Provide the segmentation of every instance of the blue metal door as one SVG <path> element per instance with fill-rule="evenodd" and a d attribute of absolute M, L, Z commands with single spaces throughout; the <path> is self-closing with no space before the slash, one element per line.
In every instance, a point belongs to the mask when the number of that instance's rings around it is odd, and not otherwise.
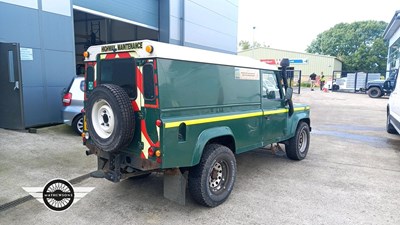
<path fill-rule="evenodd" d="M 18 43 L 0 43 L 0 112 L 0 128 L 17 129 L 25 129 L 23 111 L 21 81 L 22 83 L 21 75 L 20 48 Z"/>

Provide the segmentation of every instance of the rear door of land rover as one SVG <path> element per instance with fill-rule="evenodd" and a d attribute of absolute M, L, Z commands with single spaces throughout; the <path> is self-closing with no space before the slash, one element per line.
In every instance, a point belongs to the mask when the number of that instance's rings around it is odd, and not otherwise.
<path fill-rule="evenodd" d="M 160 146 L 159 139 L 159 129 L 156 123 L 159 118 L 159 106 L 157 82 L 156 59 L 144 59 L 136 58 L 136 52 L 120 52 L 118 53 L 108 53 L 99 55 L 97 61 L 97 85 L 108 83 L 118 85 L 124 89 L 128 95 L 131 101 L 135 116 L 135 131 L 133 140 L 127 150 L 139 158 L 156 160 L 156 158 L 152 158 Z"/>
<path fill-rule="evenodd" d="M 114 84 L 124 89 L 128 95 L 131 102 L 134 110 L 135 118 L 140 118 L 140 111 L 141 99 L 139 93 L 138 95 L 137 62 L 134 53 L 124 52 L 117 53 L 106 53 L 97 55 L 96 74 L 96 86 L 103 84 Z M 136 122 L 135 125 L 135 132 L 133 141 L 129 147 L 136 150 L 139 146 L 140 140 L 140 123 Z"/>

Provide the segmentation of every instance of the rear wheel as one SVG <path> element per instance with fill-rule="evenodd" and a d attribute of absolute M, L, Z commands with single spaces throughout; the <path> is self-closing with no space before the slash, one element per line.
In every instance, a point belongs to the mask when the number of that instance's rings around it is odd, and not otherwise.
<path fill-rule="evenodd" d="M 129 96 L 127 94 L 121 87 L 111 84 L 102 84 L 94 89 L 92 93 L 91 93 L 87 102 L 87 109 L 86 113 L 88 130 L 91 138 L 95 146 L 102 150 L 110 152 L 115 151 L 127 146 L 132 140 L 134 133 L 135 121 L 134 114 Z"/>
<path fill-rule="evenodd" d="M 300 122 L 297 127 L 296 131 L 295 136 L 289 139 L 288 142 L 285 146 L 286 154 L 289 159 L 296 160 L 301 160 L 305 158 L 308 152 L 310 140 L 310 129 L 307 123 L 303 122 Z"/>
<path fill-rule="evenodd" d="M 204 206 L 213 207 L 220 205 L 228 198 L 233 188 L 236 176 L 236 161 L 233 152 L 227 147 L 217 144 L 211 144 L 206 146 L 203 155 L 199 164 L 191 168 L 189 172 L 189 178 L 188 185 L 191 195 L 195 201 Z"/>
<path fill-rule="evenodd" d="M 71 125 L 74 131 L 79 135 L 81 135 L 83 131 L 83 116 L 84 115 L 80 114 L 76 116 L 73 120 Z"/>
<path fill-rule="evenodd" d="M 378 87 L 371 87 L 368 91 L 368 93 L 369 97 L 374 98 L 378 98 L 382 96 L 382 92 L 380 88 Z"/>

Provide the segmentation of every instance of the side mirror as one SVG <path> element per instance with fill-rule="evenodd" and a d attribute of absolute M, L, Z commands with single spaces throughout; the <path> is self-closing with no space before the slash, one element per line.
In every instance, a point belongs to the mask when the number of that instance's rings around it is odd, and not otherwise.
<path fill-rule="evenodd" d="M 289 87 L 286 89 L 286 91 L 285 100 L 288 101 L 292 100 L 293 92 L 293 88 Z"/>

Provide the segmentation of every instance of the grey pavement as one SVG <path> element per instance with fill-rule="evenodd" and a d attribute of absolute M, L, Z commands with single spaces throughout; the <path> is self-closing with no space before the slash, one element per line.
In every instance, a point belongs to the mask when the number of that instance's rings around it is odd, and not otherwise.
<path fill-rule="evenodd" d="M 295 95 L 295 101 L 311 104 L 312 125 L 311 144 L 307 158 L 300 162 L 288 160 L 285 156 L 277 155 L 266 149 L 258 149 L 237 156 L 238 172 L 234 189 L 230 197 L 224 204 L 212 209 L 199 206 L 189 196 L 184 207 L 163 198 L 162 181 L 162 174 L 153 174 L 148 178 L 140 180 L 129 179 L 115 184 L 105 180 L 90 178 L 74 185 L 80 187 L 95 187 L 95 189 L 65 212 L 57 213 L 50 211 L 37 201 L 32 200 L 6 210 L 0 211 L 0 224 L 128 224 L 203 224 L 207 223 L 220 224 L 400 224 L 400 136 L 386 134 L 385 127 L 387 98 L 373 99 L 363 94 L 311 92 L 304 90 L 301 95 Z M 0 129 L 0 173 L 1 181 L 0 204 L 24 196 L 21 186 L 43 186 L 49 179 L 57 177 L 69 179 L 85 174 L 95 169 L 95 157 L 84 155 L 84 147 L 76 136 L 64 125 L 39 129 L 37 135 Z"/>
<path fill-rule="evenodd" d="M 91 172 L 98 165 L 94 157 L 87 157 L 85 153 L 85 146 L 82 145 L 82 138 L 72 131 L 71 127 L 64 125 L 59 125 L 37 129 L 37 133 L 29 133 L 25 131 L 16 131 L 0 129 L 0 205 L 4 204 L 24 196 L 28 194 L 20 187 L 43 186 L 50 180 L 56 178 L 61 178 L 69 180 Z"/>

